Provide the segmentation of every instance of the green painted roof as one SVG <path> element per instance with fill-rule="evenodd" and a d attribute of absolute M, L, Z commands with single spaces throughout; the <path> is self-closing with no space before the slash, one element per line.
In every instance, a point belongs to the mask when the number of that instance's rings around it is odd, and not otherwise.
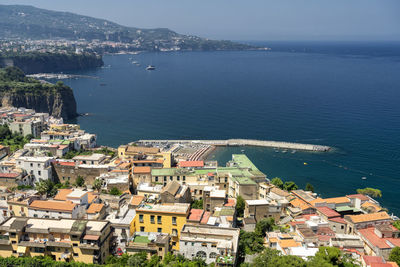
<path fill-rule="evenodd" d="M 256 185 L 257 183 L 250 178 L 246 177 L 232 177 L 231 179 L 234 181 L 238 182 L 241 185 L 254 185 L 252 184 Z"/>
<path fill-rule="evenodd" d="M 138 243 L 150 243 L 150 241 L 147 236 L 137 236 L 135 237 L 133 242 Z"/>

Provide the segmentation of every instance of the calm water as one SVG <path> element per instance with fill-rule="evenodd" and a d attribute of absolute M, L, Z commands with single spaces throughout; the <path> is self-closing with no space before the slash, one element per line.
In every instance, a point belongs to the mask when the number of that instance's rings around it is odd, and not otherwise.
<path fill-rule="evenodd" d="M 177 139 L 248 138 L 302 142 L 334 146 L 337 150 L 332 153 L 276 153 L 273 149 L 245 148 L 245 152 L 268 177 L 279 176 L 286 180 L 292 180 L 302 186 L 309 182 L 324 196 L 334 196 L 353 192 L 358 188 L 369 186 L 379 188 L 383 191 L 382 204 L 396 214 L 400 214 L 400 206 L 397 197 L 400 187 L 400 44 L 315 44 L 271 43 L 272 51 L 158 53 L 144 53 L 136 56 L 128 55 L 105 56 L 104 60 L 107 67 L 78 73 L 100 77 L 96 79 L 71 79 L 64 82 L 73 87 L 79 112 L 92 115 L 78 118 L 77 122 L 87 131 L 97 133 L 101 144 L 115 146 L 139 139 Z M 229 159 L 232 153 L 239 153 L 242 148 L 230 148 L 216 151 L 213 157 L 223 163 Z M 144 70 L 147 64 L 155 64 L 158 70 L 151 72 Z M 132 65 L 132 60 L 140 61 L 141 66 Z"/>

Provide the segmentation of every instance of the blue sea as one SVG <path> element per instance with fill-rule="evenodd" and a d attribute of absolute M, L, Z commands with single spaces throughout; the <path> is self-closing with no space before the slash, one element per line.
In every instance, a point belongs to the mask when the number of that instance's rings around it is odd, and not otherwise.
<path fill-rule="evenodd" d="M 278 177 L 296 182 L 302 188 L 308 182 L 315 186 L 316 192 L 326 197 L 355 193 L 357 188 L 372 187 L 382 189 L 383 196 L 380 202 L 392 212 L 400 216 L 400 205 L 397 197 L 400 192 L 400 43 L 372 43 L 276 42 L 261 43 L 273 49 L 269 51 L 142 53 L 138 55 L 104 55 L 105 67 L 74 73 L 98 77 L 65 80 L 74 90 L 79 112 L 91 114 L 76 119 L 83 129 L 98 134 L 98 143 L 115 147 L 139 139 L 212 139 L 245 138 L 311 143 L 333 146 L 335 150 L 328 153 L 290 152 L 284 153 L 265 148 L 246 147 L 244 152 L 269 178 Z M 211 157 L 224 165 L 231 157 L 231 153 L 241 153 L 242 148 L 217 149 Z M 146 71 L 145 67 L 150 63 L 156 66 L 156 71 Z M 133 60 L 140 62 L 140 66 L 133 64 Z"/>

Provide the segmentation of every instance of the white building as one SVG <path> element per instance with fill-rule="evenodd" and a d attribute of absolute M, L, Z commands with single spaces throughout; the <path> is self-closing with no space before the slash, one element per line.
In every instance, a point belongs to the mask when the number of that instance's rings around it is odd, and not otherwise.
<path fill-rule="evenodd" d="M 180 242 L 180 252 L 185 258 L 192 259 L 198 257 L 204 259 L 207 264 L 215 262 L 218 257 L 222 256 L 230 262 L 234 267 L 236 259 L 240 229 L 236 228 L 224 228 L 212 226 L 200 225 L 192 225 L 186 224 L 181 231 Z"/>
<path fill-rule="evenodd" d="M 43 218 L 72 218 L 74 219 L 79 217 L 79 205 L 76 204 L 69 201 L 63 201 L 41 200 L 34 200 L 29 204 L 28 209 L 28 217 Z"/>
<path fill-rule="evenodd" d="M 43 180 L 52 180 L 52 169 L 51 162 L 55 159 L 52 157 L 19 157 L 17 160 L 17 167 L 18 167 L 26 171 L 29 176 L 29 183 L 33 185 L 38 182 L 42 181 Z"/>

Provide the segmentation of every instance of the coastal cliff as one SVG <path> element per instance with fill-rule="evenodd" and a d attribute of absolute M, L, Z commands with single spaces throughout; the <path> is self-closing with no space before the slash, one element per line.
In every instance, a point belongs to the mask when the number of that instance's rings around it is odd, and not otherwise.
<path fill-rule="evenodd" d="M 102 57 L 91 53 L 78 54 L 72 53 L 47 53 L 32 52 L 28 53 L 0 55 L 0 67 L 13 66 L 20 68 L 23 72 L 27 74 L 40 73 L 59 72 L 75 70 L 80 70 L 99 67 L 104 65 Z"/>
<path fill-rule="evenodd" d="M 33 109 L 37 112 L 45 112 L 55 117 L 61 117 L 65 119 L 70 119 L 74 118 L 78 115 L 76 111 L 76 103 L 72 89 L 61 82 L 57 82 L 56 84 L 42 83 L 37 80 L 31 78 L 27 78 L 19 68 L 9 67 L 4 69 L 0 69 L 0 100 L 1 106 L 6 106 L 23 107 Z"/>

